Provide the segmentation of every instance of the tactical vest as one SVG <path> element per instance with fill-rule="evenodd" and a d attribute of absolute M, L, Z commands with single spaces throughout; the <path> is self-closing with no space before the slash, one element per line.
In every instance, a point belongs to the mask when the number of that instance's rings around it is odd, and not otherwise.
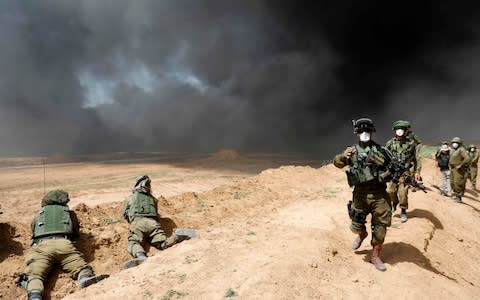
<path fill-rule="evenodd" d="M 438 155 L 437 159 L 438 165 L 442 171 L 450 169 L 449 168 L 449 164 L 450 154 L 448 153 L 440 152 Z"/>
<path fill-rule="evenodd" d="M 416 147 L 417 145 L 414 140 L 410 139 L 406 139 L 401 141 L 399 141 L 394 138 L 389 141 L 386 146 L 396 157 L 400 161 L 405 163 L 405 168 L 410 168 L 414 163 L 416 152 Z"/>
<path fill-rule="evenodd" d="M 372 144 L 364 148 L 363 148 L 358 145 L 354 145 L 356 152 L 352 155 L 351 159 L 351 163 L 349 169 L 346 173 L 349 186 L 353 187 L 353 186 L 367 182 L 375 180 L 381 182 L 380 176 L 381 172 L 380 167 L 372 163 L 367 162 L 367 158 L 371 150 L 375 154 L 383 158 L 385 156 L 381 153 L 379 144 Z"/>
<path fill-rule="evenodd" d="M 131 196 L 130 205 L 128 212 L 128 218 L 131 223 L 136 216 L 149 217 L 157 217 L 156 205 L 154 197 L 143 193 L 136 192 Z"/>
<path fill-rule="evenodd" d="M 69 235 L 73 234 L 73 226 L 69 208 L 64 205 L 46 205 L 40 209 L 35 219 L 35 224 L 33 237 L 36 238 L 60 234 Z"/>

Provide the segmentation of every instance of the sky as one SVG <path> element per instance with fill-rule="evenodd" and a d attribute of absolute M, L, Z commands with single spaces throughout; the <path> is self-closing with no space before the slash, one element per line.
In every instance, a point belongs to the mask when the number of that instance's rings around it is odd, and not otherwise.
<path fill-rule="evenodd" d="M 317 155 L 321 159 L 329 158 L 357 140 L 352 133 L 351 119 L 371 117 L 377 126 L 376 141 L 383 143 L 392 136 L 391 123 L 399 118 L 409 120 L 415 133 L 426 143 L 438 143 L 458 135 L 467 143 L 480 142 L 478 114 L 480 87 L 477 83 L 480 73 L 480 4 L 451 1 L 301 1 L 261 0 L 257 1 L 187 0 L 76 0 L 0 1 L 0 156 L 104 153 L 120 151 L 152 151 L 213 152 L 223 148 L 232 148 L 242 152 L 300 153 Z"/>

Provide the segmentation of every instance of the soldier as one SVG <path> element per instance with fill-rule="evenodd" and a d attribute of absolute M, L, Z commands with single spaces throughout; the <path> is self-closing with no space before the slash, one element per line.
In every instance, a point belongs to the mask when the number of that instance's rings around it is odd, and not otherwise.
<path fill-rule="evenodd" d="M 462 144 L 462 140 L 458 137 L 454 137 L 451 141 L 451 143 L 453 150 L 450 155 L 449 164 L 451 172 L 451 179 L 452 197 L 455 202 L 460 203 L 462 202 L 462 197 L 464 193 L 466 182 L 466 176 L 467 170 L 469 166 L 470 158 L 468 152 Z"/>
<path fill-rule="evenodd" d="M 44 289 L 44 282 L 48 274 L 55 264 L 58 264 L 74 278 L 78 279 L 79 288 L 84 288 L 108 277 L 110 275 L 94 275 L 91 267 L 87 264 L 73 244 L 72 240 L 79 236 L 79 224 L 75 213 L 68 208 L 67 204 L 69 200 L 69 196 L 67 192 L 60 190 L 54 190 L 47 193 L 42 200 L 42 207 L 35 217 L 31 225 L 33 234 L 32 241 L 32 245 L 27 254 L 26 259 L 27 271 L 22 275 L 17 283 L 28 291 L 28 300 L 41 300 Z"/>
<path fill-rule="evenodd" d="M 452 189 L 451 191 L 450 176 L 449 160 L 450 156 L 450 147 L 448 146 L 448 142 L 444 142 L 435 154 L 435 159 L 437 160 L 437 164 L 440 170 L 441 176 L 441 184 L 440 188 L 442 195 L 446 196 L 451 197 Z"/>
<path fill-rule="evenodd" d="M 472 189 L 476 191 L 476 182 L 478 170 L 478 166 L 479 154 L 475 145 L 471 144 L 469 147 L 470 165 L 469 163 L 468 175 L 467 177 L 470 181 L 472 185 Z"/>
<path fill-rule="evenodd" d="M 348 165 L 347 178 L 349 186 L 354 187 L 353 194 L 353 201 L 350 201 L 348 207 L 351 221 L 350 228 L 352 232 L 358 235 L 351 244 L 354 250 L 358 249 L 363 241 L 368 235 L 366 228 L 366 219 L 368 214 L 372 214 L 371 221 L 372 235 L 371 244 L 373 248 L 372 256 L 370 261 L 379 271 L 385 271 L 386 267 L 380 259 L 380 255 L 387 229 L 391 224 L 391 209 L 386 191 L 386 184 L 379 174 L 383 173 L 377 165 L 370 164 L 365 161 L 367 156 L 372 153 L 384 159 L 385 157 L 383 148 L 370 138 L 375 131 L 373 120 L 366 118 L 361 118 L 353 122 L 354 128 L 354 133 L 360 139 L 358 143 L 348 148 L 341 154 L 336 155 L 333 162 L 336 167 L 342 168 Z"/>
<path fill-rule="evenodd" d="M 400 161 L 404 163 L 409 172 L 411 177 L 415 173 L 415 180 L 420 181 L 421 177 L 420 173 L 421 169 L 420 161 L 418 155 L 419 144 L 420 142 L 418 137 L 413 138 L 411 134 L 409 134 L 410 124 L 408 121 L 398 120 L 392 123 L 392 128 L 395 133 L 395 136 L 387 142 L 385 147 L 391 151 L 398 159 Z M 408 208 L 408 185 L 404 183 L 397 183 L 389 182 L 387 185 L 387 189 L 392 205 L 392 213 L 396 210 L 397 205 L 399 204 L 401 209 L 400 218 L 401 222 L 407 222 L 407 215 L 406 211 Z"/>
<path fill-rule="evenodd" d="M 177 228 L 172 236 L 167 237 L 158 221 L 157 204 L 157 199 L 151 193 L 151 180 L 146 174 L 137 179 L 131 195 L 127 197 L 124 203 L 123 216 L 130 224 L 127 250 L 134 258 L 123 264 L 122 269 L 130 268 L 138 265 L 144 261 L 147 257 L 146 252 L 143 246 L 145 241 L 149 243 L 159 250 L 163 250 L 177 243 L 190 238 L 196 237 L 196 231 L 192 229 L 181 229 Z"/>

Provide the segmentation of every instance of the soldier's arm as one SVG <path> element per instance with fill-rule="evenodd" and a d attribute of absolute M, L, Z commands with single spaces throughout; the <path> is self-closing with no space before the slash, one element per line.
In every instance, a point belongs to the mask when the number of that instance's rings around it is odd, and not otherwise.
<path fill-rule="evenodd" d="M 351 160 L 350 159 L 351 155 L 355 152 L 355 148 L 353 147 L 348 147 L 343 153 L 339 154 L 336 155 L 333 160 L 333 164 L 338 168 L 342 168 L 350 164 Z"/>
<path fill-rule="evenodd" d="M 130 207 L 131 203 L 131 197 L 129 197 L 131 196 L 127 197 L 124 201 L 122 214 L 125 219 L 128 220 L 128 211 Z"/>
<path fill-rule="evenodd" d="M 80 226 L 77 215 L 76 214 L 74 211 L 70 210 L 70 218 L 71 216 L 73 230 L 71 238 L 74 240 L 80 236 Z"/>

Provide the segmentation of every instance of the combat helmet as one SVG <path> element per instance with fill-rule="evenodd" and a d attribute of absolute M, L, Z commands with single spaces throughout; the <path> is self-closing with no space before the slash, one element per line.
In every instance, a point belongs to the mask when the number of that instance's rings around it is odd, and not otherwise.
<path fill-rule="evenodd" d="M 68 193 L 62 190 L 53 190 L 51 191 L 50 191 L 43 197 L 42 202 L 42 207 L 48 205 L 54 204 L 65 205 L 70 201 Z"/>
<path fill-rule="evenodd" d="M 373 122 L 371 119 L 363 117 L 356 120 L 352 120 L 352 122 L 354 129 L 354 134 L 358 134 L 364 131 L 366 131 L 375 132 L 376 130 Z"/>
<path fill-rule="evenodd" d="M 455 143 L 462 144 L 462 141 L 460 137 L 454 137 L 453 139 L 452 137 L 451 143 Z"/>
<path fill-rule="evenodd" d="M 409 129 L 411 126 L 409 122 L 405 120 L 397 120 L 392 123 L 392 130 L 395 130 L 401 128 Z"/>

